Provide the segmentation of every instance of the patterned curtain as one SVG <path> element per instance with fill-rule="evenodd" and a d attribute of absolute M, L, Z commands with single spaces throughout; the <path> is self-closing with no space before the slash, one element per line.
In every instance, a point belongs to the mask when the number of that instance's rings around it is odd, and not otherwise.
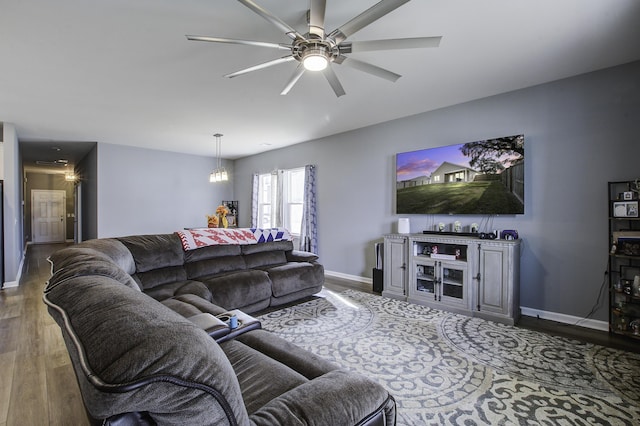
<path fill-rule="evenodd" d="M 300 250 L 306 251 L 318 254 L 317 227 L 316 187 L 315 165 L 307 165 L 305 168 L 305 189 L 303 205 L 303 214 L 301 231 L 300 236 Z"/>
<path fill-rule="evenodd" d="M 257 173 L 252 175 L 252 194 L 251 217 L 251 228 L 258 228 L 258 208 L 259 186 L 259 176 Z"/>

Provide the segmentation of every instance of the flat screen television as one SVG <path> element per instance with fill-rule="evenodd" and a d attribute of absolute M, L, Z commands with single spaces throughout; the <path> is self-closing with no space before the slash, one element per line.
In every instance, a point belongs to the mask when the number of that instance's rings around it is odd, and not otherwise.
<path fill-rule="evenodd" d="M 436 214 L 509 215 L 524 214 L 524 134 L 516 135 L 401 153 L 396 154 L 396 214 Z"/>

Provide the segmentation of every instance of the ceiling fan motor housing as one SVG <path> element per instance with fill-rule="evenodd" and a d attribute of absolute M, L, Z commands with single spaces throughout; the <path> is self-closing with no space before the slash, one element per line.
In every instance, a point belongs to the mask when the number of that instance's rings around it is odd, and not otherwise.
<path fill-rule="evenodd" d="M 299 40 L 292 45 L 292 56 L 298 61 L 304 64 L 307 69 L 314 69 L 309 67 L 309 60 L 324 58 L 324 66 L 335 59 L 339 54 L 338 48 L 328 40 L 315 39 L 312 38 L 304 40 Z M 325 67 L 321 67 L 317 69 L 320 70 Z"/>

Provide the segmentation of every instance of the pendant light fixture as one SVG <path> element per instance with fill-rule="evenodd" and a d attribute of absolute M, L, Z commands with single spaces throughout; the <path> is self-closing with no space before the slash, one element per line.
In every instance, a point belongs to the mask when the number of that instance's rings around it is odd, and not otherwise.
<path fill-rule="evenodd" d="M 221 137 L 224 135 L 217 133 L 213 135 L 216 141 L 216 167 L 211 173 L 209 178 L 209 182 L 217 182 L 228 181 L 228 174 L 226 170 L 222 165 L 221 154 Z"/>

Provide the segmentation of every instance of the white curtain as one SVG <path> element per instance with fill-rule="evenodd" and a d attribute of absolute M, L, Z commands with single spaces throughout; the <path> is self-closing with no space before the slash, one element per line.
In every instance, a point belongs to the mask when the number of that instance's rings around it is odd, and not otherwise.
<path fill-rule="evenodd" d="M 314 165 L 307 165 L 305 168 L 305 182 L 302 224 L 300 238 L 300 250 L 306 251 L 318 254 L 317 223 L 316 183 L 316 174 Z"/>
<path fill-rule="evenodd" d="M 272 172 L 272 187 L 273 191 L 272 196 L 272 202 L 274 207 L 274 217 L 272 218 L 272 222 L 273 226 L 280 227 L 284 226 L 284 204 L 283 200 L 284 196 L 284 170 L 277 170 Z"/>
<path fill-rule="evenodd" d="M 259 186 L 259 174 L 253 174 L 252 179 L 252 203 L 251 210 L 251 228 L 258 228 L 258 208 Z"/>

